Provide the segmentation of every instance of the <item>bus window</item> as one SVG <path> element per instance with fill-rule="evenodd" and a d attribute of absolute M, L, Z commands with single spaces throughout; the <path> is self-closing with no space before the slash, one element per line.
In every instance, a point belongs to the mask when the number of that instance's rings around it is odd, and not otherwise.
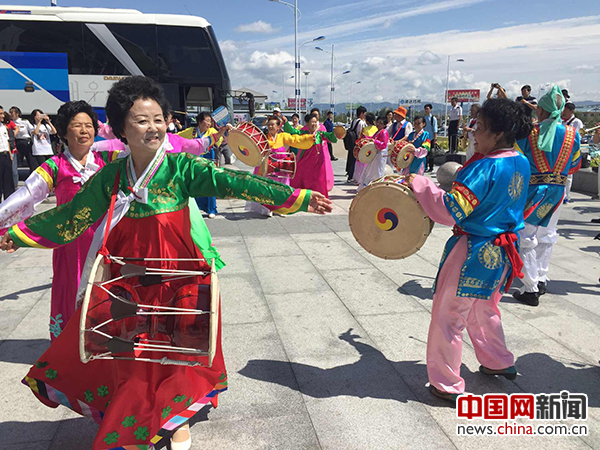
<path fill-rule="evenodd" d="M 93 75 L 97 74 L 108 75 L 129 75 L 130 73 L 104 45 L 99 40 L 87 26 L 83 25 L 84 56 L 85 60 L 85 74 Z"/>
<path fill-rule="evenodd" d="M 157 58 L 156 53 L 156 25 L 150 25 L 120 24 L 111 23 L 106 25 L 140 69 L 146 76 L 155 77 L 158 72 L 156 62 Z"/>
<path fill-rule="evenodd" d="M 76 74 L 85 74 L 82 40 L 82 23 L 48 22 L 41 23 L 36 21 L 2 21 L 0 23 L 0 51 L 23 52 L 66 53 L 68 57 L 69 73 Z"/>
<path fill-rule="evenodd" d="M 206 30 L 201 28 L 169 26 L 157 26 L 157 37 L 160 72 L 159 79 L 166 78 L 184 83 L 193 83 L 200 79 L 205 83 L 222 82 L 223 75 L 215 57 L 214 49 L 209 45 Z"/>

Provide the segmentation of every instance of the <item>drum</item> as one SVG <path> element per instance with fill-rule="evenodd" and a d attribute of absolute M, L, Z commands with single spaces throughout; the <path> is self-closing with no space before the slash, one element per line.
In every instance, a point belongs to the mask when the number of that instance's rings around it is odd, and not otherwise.
<path fill-rule="evenodd" d="M 267 139 L 260 129 L 250 122 L 241 122 L 233 130 L 229 131 L 228 142 L 230 148 L 237 158 L 244 163 L 252 167 L 256 167 L 260 165 L 266 155 L 271 151 Z"/>
<path fill-rule="evenodd" d="M 401 170 L 406 168 L 410 166 L 414 159 L 414 153 L 412 153 L 415 149 L 414 145 L 405 141 L 393 141 L 390 145 L 391 148 L 390 153 L 390 162 L 397 170 Z"/>
<path fill-rule="evenodd" d="M 371 138 L 366 137 L 362 137 L 357 140 L 355 145 L 354 152 L 355 159 L 362 163 L 366 164 L 371 162 L 376 157 L 378 150 L 374 142 Z"/>
<path fill-rule="evenodd" d="M 79 343 L 80 360 L 84 363 L 100 359 L 130 360 L 170 365 L 211 367 L 216 353 L 219 321 L 219 287 L 214 262 L 210 271 L 204 260 L 185 259 L 168 261 L 183 261 L 186 268 L 174 270 L 157 268 L 163 259 L 128 258 L 98 255 L 94 263 L 81 308 Z M 174 294 L 170 301 L 158 304 L 156 300 L 157 288 L 162 291 L 172 289 Z"/>
<path fill-rule="evenodd" d="M 344 138 L 346 135 L 346 129 L 342 126 L 337 126 L 335 127 L 334 128 L 334 133 L 337 139 L 344 139 Z"/>
<path fill-rule="evenodd" d="M 396 175 L 389 175 L 374 181 L 358 193 L 352 202 L 349 212 L 349 224 L 355 239 L 367 252 L 384 259 L 400 259 L 408 257 L 416 252 L 423 246 L 433 227 L 433 223 L 425 213 L 411 189 L 403 183 L 404 177 Z"/>
<path fill-rule="evenodd" d="M 258 174 L 262 176 L 268 176 L 276 178 L 294 178 L 296 171 L 296 158 L 295 154 L 290 152 L 291 153 L 285 153 L 271 154 L 264 158 L 260 166 Z M 278 158 L 274 155 L 280 155 L 284 158 Z"/>

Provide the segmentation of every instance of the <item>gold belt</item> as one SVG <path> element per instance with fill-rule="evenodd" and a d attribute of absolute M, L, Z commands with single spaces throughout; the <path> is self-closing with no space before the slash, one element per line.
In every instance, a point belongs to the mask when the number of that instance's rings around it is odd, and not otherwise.
<path fill-rule="evenodd" d="M 567 176 L 563 175 L 545 174 L 540 174 L 538 175 L 532 175 L 530 179 L 530 185 L 550 184 L 561 185 L 565 185 L 567 180 Z"/>

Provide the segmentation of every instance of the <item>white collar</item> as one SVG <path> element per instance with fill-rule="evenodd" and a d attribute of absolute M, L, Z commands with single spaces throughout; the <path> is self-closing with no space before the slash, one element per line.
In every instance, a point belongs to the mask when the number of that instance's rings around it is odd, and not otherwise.
<path fill-rule="evenodd" d="M 80 164 L 77 160 L 71 153 L 67 146 L 65 145 L 63 154 L 67 160 L 72 166 L 79 174 L 80 176 L 73 176 L 73 182 L 77 184 L 78 183 L 83 185 L 86 181 L 100 169 L 100 166 L 95 163 L 94 153 L 90 150 L 87 155 L 85 167 Z"/>

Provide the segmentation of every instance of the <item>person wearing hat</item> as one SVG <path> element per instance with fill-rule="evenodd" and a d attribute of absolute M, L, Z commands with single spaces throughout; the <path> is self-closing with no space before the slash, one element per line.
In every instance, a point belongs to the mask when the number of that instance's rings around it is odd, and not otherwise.
<path fill-rule="evenodd" d="M 578 171 L 581 165 L 580 144 L 580 136 L 573 127 L 566 126 L 562 123 L 561 116 L 565 106 L 565 100 L 558 86 L 554 87 L 540 99 L 536 112 L 539 121 L 526 139 L 517 140 L 518 149 L 528 158 L 531 170 L 527 201 L 524 212 L 525 228 L 519 232 L 520 240 L 520 255 L 523 261 L 523 287 L 512 295 L 516 300 L 531 306 L 538 306 L 540 296 L 546 292 L 547 275 L 553 246 L 558 237 L 556 228 L 563 199 L 568 175 Z"/>
<path fill-rule="evenodd" d="M 412 124 L 406 120 L 407 111 L 405 107 L 399 106 L 393 113 L 394 117 L 394 121 L 388 131 L 391 140 L 397 141 L 409 135 L 413 130 Z"/>

